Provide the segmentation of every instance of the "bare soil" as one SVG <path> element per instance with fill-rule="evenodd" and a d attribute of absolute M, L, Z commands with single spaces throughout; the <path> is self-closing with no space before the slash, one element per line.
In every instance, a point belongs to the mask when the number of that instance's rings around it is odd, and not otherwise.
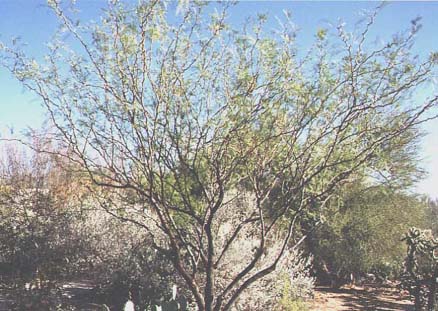
<path fill-rule="evenodd" d="M 311 304 L 311 311 L 413 311 L 413 304 L 410 302 L 406 293 L 402 293 L 393 286 L 371 285 L 366 285 L 362 286 L 345 287 L 338 289 L 327 287 L 317 287 L 314 300 Z"/>
<path fill-rule="evenodd" d="M 317 287 L 314 300 L 310 304 L 310 311 L 413 311 L 413 305 L 408 299 L 406 293 L 402 293 L 393 286 L 371 285 L 345 287 L 338 289 L 327 287 Z M 72 301 L 78 300 L 77 302 L 83 299 L 83 296 L 89 292 L 91 287 L 87 282 L 72 282 L 63 286 L 65 296 Z M 11 301 L 6 298 L 5 292 L 0 290 L 0 311 L 10 311 L 9 305 Z M 91 304 L 85 303 L 81 305 L 80 310 L 102 310 L 101 308 L 95 307 Z"/>

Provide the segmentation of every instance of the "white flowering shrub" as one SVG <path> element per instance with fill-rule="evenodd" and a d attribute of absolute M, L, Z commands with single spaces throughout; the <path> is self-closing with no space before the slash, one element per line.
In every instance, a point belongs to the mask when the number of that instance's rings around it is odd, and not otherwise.
<path fill-rule="evenodd" d="M 282 309 L 283 305 L 298 300 L 309 298 L 313 295 L 314 279 L 309 275 L 312 258 L 304 255 L 302 251 L 296 248 L 287 250 L 274 271 L 252 285 L 240 295 L 233 307 L 233 310 L 257 310 Z M 255 233 L 259 229 L 256 222 L 251 224 L 243 225 L 237 236 L 224 254 L 216 276 L 216 286 L 220 289 L 231 281 L 231 278 L 241 271 L 252 259 L 252 252 L 256 251 L 260 242 L 259 238 Z M 242 219 L 248 219 L 248 215 L 253 212 L 251 194 L 247 194 L 244 199 L 236 200 L 221 214 L 222 222 L 216 229 L 218 243 L 225 243 L 230 237 L 230 233 L 242 224 Z M 282 246 L 283 239 L 279 238 L 283 232 L 279 232 L 270 238 L 262 259 L 262 264 L 256 265 L 256 271 L 261 270 L 274 261 Z M 218 245 L 219 250 L 225 245 Z"/>

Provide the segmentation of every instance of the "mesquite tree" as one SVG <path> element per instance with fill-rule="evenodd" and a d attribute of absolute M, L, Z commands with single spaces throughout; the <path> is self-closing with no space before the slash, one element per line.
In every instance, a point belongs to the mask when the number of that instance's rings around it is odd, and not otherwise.
<path fill-rule="evenodd" d="M 358 30 L 350 31 L 342 24 L 332 30 L 318 30 L 313 47 L 307 53 L 300 50 L 296 42 L 296 29 L 287 13 L 275 32 L 265 32 L 266 15 L 258 15 L 236 28 L 226 23 L 230 4 L 181 3 L 176 9 L 173 4 L 160 1 L 142 1 L 133 7 L 112 0 L 99 22 L 86 24 L 79 21 L 74 11 L 53 0 L 48 2 L 60 20 L 60 28 L 49 47 L 50 51 L 42 64 L 26 56 L 18 44 L 10 46 L 3 45 L 2 62 L 28 89 L 39 95 L 54 127 L 53 139 L 63 142 L 66 152 L 62 154 L 80 165 L 97 187 L 89 188 L 97 193 L 104 208 L 114 216 L 134 223 L 150 233 L 154 248 L 170 260 L 190 291 L 199 310 L 229 310 L 244 290 L 276 269 L 284 254 L 301 243 L 305 237 L 296 232 L 301 218 L 311 214 L 315 223 L 319 222 L 318 213 L 336 190 L 357 175 L 368 174 L 387 150 L 391 150 L 398 137 L 431 117 L 437 98 L 431 97 L 421 104 L 412 100 L 413 92 L 429 82 L 438 58 L 435 54 L 422 61 L 410 52 L 414 37 L 419 28 L 416 20 L 407 31 L 396 35 L 384 43 L 372 43 L 367 37 L 376 15 L 370 13 Z M 250 252 L 240 258 L 240 270 L 221 271 L 236 240 L 242 239 L 242 231 L 258 241 Z M 236 224 L 227 228 L 222 218 L 231 213 Z"/>

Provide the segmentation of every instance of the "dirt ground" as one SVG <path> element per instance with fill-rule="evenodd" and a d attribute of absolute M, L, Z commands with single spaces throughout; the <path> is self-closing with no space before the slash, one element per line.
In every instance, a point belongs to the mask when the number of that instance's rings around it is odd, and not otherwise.
<path fill-rule="evenodd" d="M 370 285 L 366 286 L 345 287 L 340 289 L 335 289 L 327 287 L 318 287 L 316 290 L 315 298 L 311 305 L 311 311 L 414 311 L 413 306 L 406 295 L 401 295 L 397 289 L 389 286 L 377 286 Z"/>
<path fill-rule="evenodd" d="M 399 291 L 393 287 L 387 286 L 382 286 L 368 285 L 364 286 L 345 287 L 340 289 L 335 289 L 327 287 L 317 287 L 314 300 L 310 304 L 310 311 L 413 311 L 413 304 L 407 299 L 406 295 L 400 295 Z M 83 282 L 72 282 L 63 286 L 64 295 L 73 300 L 77 299 L 81 300 L 81 297 L 91 289 L 90 285 Z M 10 311 L 9 302 L 5 297 L 5 293 L 0 290 L 0 311 Z M 80 310 L 101 310 L 101 308 L 94 308 L 91 303 L 81 306 Z"/>

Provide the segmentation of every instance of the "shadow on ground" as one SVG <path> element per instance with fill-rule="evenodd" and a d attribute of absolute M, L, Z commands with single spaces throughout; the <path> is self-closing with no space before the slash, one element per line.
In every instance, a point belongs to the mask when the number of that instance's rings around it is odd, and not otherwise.
<path fill-rule="evenodd" d="M 412 311 L 414 310 L 411 302 L 407 300 L 407 297 L 401 296 L 397 290 L 393 288 L 387 287 L 364 286 L 364 287 L 345 288 L 337 289 L 326 287 L 318 287 L 315 302 L 312 311 Z"/>

